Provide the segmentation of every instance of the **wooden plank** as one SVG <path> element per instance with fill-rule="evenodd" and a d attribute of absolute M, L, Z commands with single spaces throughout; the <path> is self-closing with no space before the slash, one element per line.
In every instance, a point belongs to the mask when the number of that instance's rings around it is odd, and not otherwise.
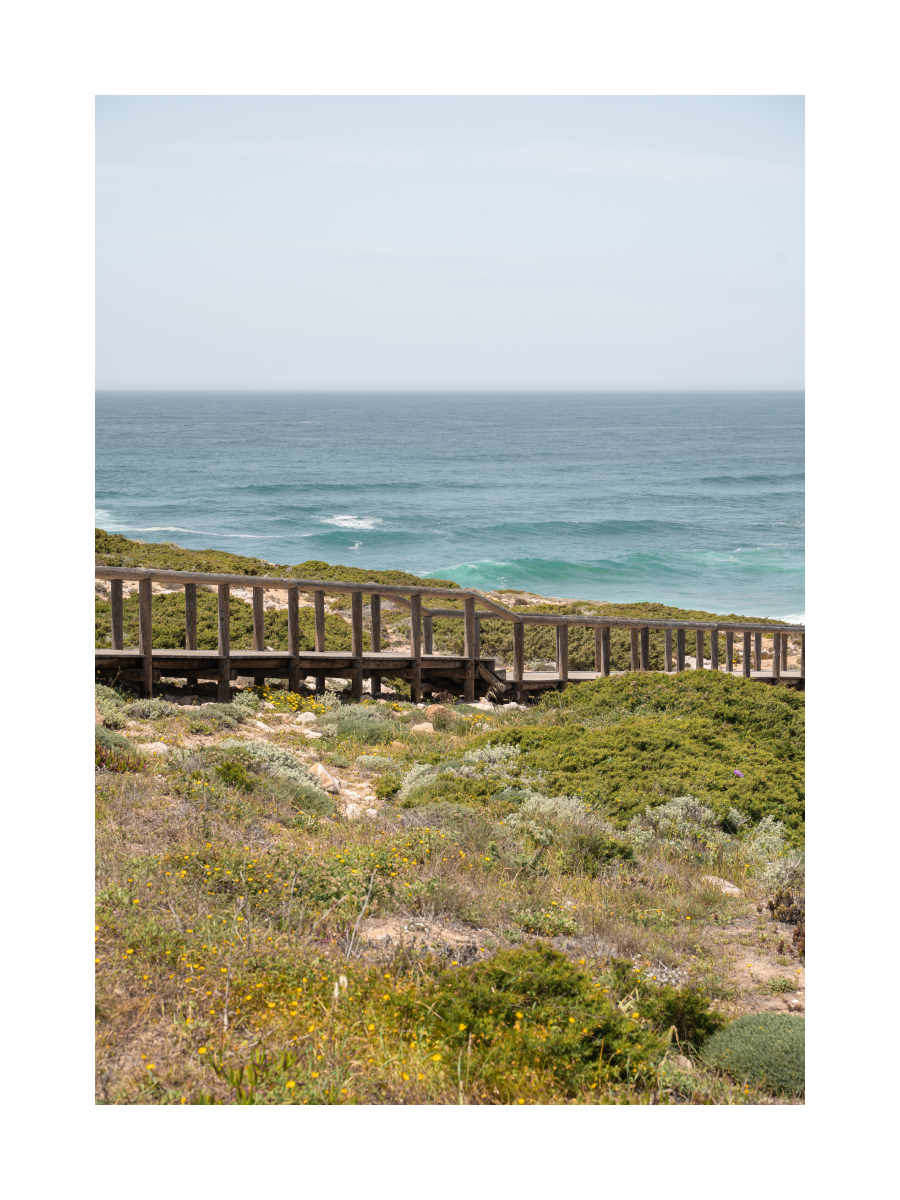
<path fill-rule="evenodd" d="M 502 680 L 485 666 L 483 662 L 477 662 L 477 670 L 480 676 L 500 695 L 504 694 L 508 690 L 508 686 L 506 682 Z"/>
<path fill-rule="evenodd" d="M 378 593 L 370 595 L 371 644 L 373 653 L 377 653 L 381 650 L 382 635 L 381 612 L 381 597 Z M 370 677 L 370 690 L 373 697 L 381 695 L 381 677 L 373 673 Z"/>
<path fill-rule="evenodd" d="M 602 669 L 602 641 L 601 626 L 598 625 L 594 627 L 594 664 L 595 672 L 599 675 Z"/>
<path fill-rule="evenodd" d="M 704 668 L 704 631 L 700 629 L 696 629 L 696 656 L 695 669 L 700 670 Z"/>
<path fill-rule="evenodd" d="M 748 630 L 743 636 L 743 650 L 742 673 L 744 678 L 750 678 L 752 665 L 751 641 L 752 635 Z"/>
<path fill-rule="evenodd" d="M 787 670 L 789 653 L 789 647 L 788 634 L 785 633 L 781 635 L 782 648 L 781 659 L 782 666 L 784 670 Z"/>
<path fill-rule="evenodd" d="M 363 634 L 363 593 L 359 590 L 351 592 L 351 652 L 354 672 L 351 691 L 354 700 L 361 700 L 363 693 L 363 655 L 364 651 Z"/>
<path fill-rule="evenodd" d="M 602 652 L 601 663 L 601 672 L 604 677 L 610 676 L 611 664 L 610 625 L 603 625 L 601 628 L 601 648 Z"/>
<path fill-rule="evenodd" d="M 317 652 L 324 653 L 325 649 L 325 594 L 323 590 L 316 590 L 313 592 L 315 648 Z M 325 690 L 325 675 L 321 673 L 315 673 L 315 691 L 322 694 Z"/>
<path fill-rule="evenodd" d="M 433 644 L 433 616 L 429 613 L 423 617 L 423 636 L 424 654 L 431 655 L 434 653 Z"/>
<path fill-rule="evenodd" d="M 142 671 L 143 694 L 147 698 L 151 698 L 153 693 L 152 632 L 152 584 L 149 579 L 139 581 L 139 653 L 143 656 Z"/>
<path fill-rule="evenodd" d="M 257 651 L 265 651 L 264 622 L 264 610 L 263 606 L 264 590 L 260 587 L 252 587 L 252 619 L 253 623 L 252 648 Z M 254 678 L 254 685 L 263 686 L 265 682 L 265 676 L 257 674 Z"/>
<path fill-rule="evenodd" d="M 773 680 L 779 679 L 781 672 L 781 639 L 777 634 L 772 637 L 772 664 L 771 673 Z"/>
<path fill-rule="evenodd" d="M 294 693 L 300 692 L 302 678 L 299 664 L 300 642 L 299 607 L 299 588 L 289 588 L 287 594 L 288 620 L 288 651 L 291 659 L 289 671 L 289 690 Z"/>
<path fill-rule="evenodd" d="M 630 630 L 630 671 L 636 671 L 639 669 L 639 628 L 635 627 Z"/>
<path fill-rule="evenodd" d="M 217 604 L 217 625 L 218 641 L 217 650 L 221 662 L 218 682 L 217 699 L 221 702 L 228 702 L 230 698 L 230 587 L 227 583 L 218 585 Z"/>
<path fill-rule="evenodd" d="M 650 671 L 650 629 L 648 625 L 640 630 L 640 667 L 642 671 Z"/>
<path fill-rule="evenodd" d="M 754 669 L 761 672 L 762 652 L 762 632 L 756 631 L 754 635 L 754 643 L 755 647 L 754 654 Z"/>
<path fill-rule="evenodd" d="M 475 698 L 475 598 L 470 596 L 464 600 L 464 629 L 465 655 L 467 659 L 467 677 L 465 683 L 464 696 L 467 702 L 472 702 Z"/>
<path fill-rule="evenodd" d="M 197 650 L 198 627 L 197 622 L 197 585 L 193 583 L 186 583 L 185 588 L 185 649 L 190 650 Z"/>
<path fill-rule="evenodd" d="M 726 671 L 732 674 L 734 666 L 734 633 L 731 631 L 726 631 Z"/>
<path fill-rule="evenodd" d="M 481 622 L 476 612 L 475 616 L 474 639 L 474 654 L 476 658 L 480 657 L 481 627 Z"/>
<path fill-rule="evenodd" d="M 568 661 L 568 625 L 565 624 L 557 626 L 557 671 L 558 679 L 563 682 L 568 679 L 569 664 Z"/>
<path fill-rule="evenodd" d="M 517 702 L 522 703 L 524 699 L 524 693 L 521 685 L 525 672 L 525 662 L 524 625 L 516 622 L 513 626 L 513 675 L 517 683 L 516 694 Z"/>
<path fill-rule="evenodd" d="M 676 632 L 676 672 L 684 672 L 685 666 L 686 632 L 684 628 L 679 628 Z"/>
<path fill-rule="evenodd" d="M 800 674 L 801 678 L 805 678 L 805 633 L 800 638 Z"/>
<path fill-rule="evenodd" d="M 710 666 L 712 670 L 718 670 L 719 666 L 719 630 L 713 630 L 710 635 Z"/>
<path fill-rule="evenodd" d="M 124 618 L 123 595 L 123 584 L 121 579 L 113 579 L 110 584 L 111 614 L 111 644 L 113 649 L 124 649 Z"/>
<path fill-rule="evenodd" d="M 422 684 L 421 680 L 422 658 L 422 634 L 421 595 L 415 594 L 410 597 L 410 624 L 411 628 L 410 653 L 413 660 L 412 671 L 412 677 L 410 683 L 411 699 L 414 704 L 420 703 L 422 699 Z"/>
<path fill-rule="evenodd" d="M 673 654 L 672 631 L 668 629 L 664 630 L 665 644 L 664 652 L 665 660 L 665 672 L 672 673 L 673 669 Z"/>

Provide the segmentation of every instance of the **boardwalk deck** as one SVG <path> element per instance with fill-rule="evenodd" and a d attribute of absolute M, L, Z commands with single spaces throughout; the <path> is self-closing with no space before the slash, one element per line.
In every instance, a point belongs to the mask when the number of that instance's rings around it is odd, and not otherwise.
<path fill-rule="evenodd" d="M 349 679 L 353 696 L 361 699 L 366 679 L 377 696 L 383 677 L 408 681 L 414 700 L 446 690 L 470 701 L 491 691 L 507 700 L 615 674 L 610 667 L 610 628 L 628 629 L 631 633 L 633 670 L 649 670 L 650 629 L 665 631 L 666 671 L 685 669 L 687 632 L 696 641 L 699 669 L 718 669 L 718 636 L 726 636 L 726 667 L 738 667 L 734 662 L 734 633 L 743 634 L 743 651 L 739 671 L 746 679 L 805 687 L 805 627 L 766 622 L 689 622 L 590 615 L 516 612 L 485 596 L 465 589 L 226 575 L 97 565 L 95 577 L 111 581 L 111 647 L 95 650 L 96 673 L 103 679 L 122 679 L 139 684 L 147 696 L 161 678 L 215 681 L 221 700 L 230 697 L 230 684 L 238 678 L 285 679 L 295 691 L 309 675 L 320 692 L 327 677 Z M 218 650 L 152 648 L 152 584 L 185 588 L 185 641 L 197 645 L 196 587 L 216 588 L 218 595 Z M 376 646 L 381 637 L 381 598 L 398 602 L 410 610 L 410 651 L 363 653 L 364 597 L 370 597 L 370 621 Z M 326 651 L 324 597 L 326 592 L 351 593 L 351 651 Z M 528 672 L 524 668 L 524 625 L 557 625 L 557 670 Z M 290 650 L 263 650 L 263 588 L 287 593 Z M 497 619 L 512 622 L 514 679 L 495 660 L 479 655 L 480 621 Z M 253 650 L 230 647 L 230 588 L 253 589 Z M 123 648 L 122 580 L 138 581 L 140 589 L 140 646 Z M 570 671 L 568 627 L 593 626 L 595 630 L 595 671 Z M 463 655 L 431 654 L 434 616 L 463 621 L 465 650 Z M 298 597 L 301 591 L 314 597 L 316 651 L 299 652 Z M 421 597 L 451 598 L 465 603 L 458 609 L 425 608 Z M 761 671 L 761 636 L 773 640 L 772 670 Z M 785 670 L 790 637 L 799 645 L 800 670 Z M 672 663 L 672 632 L 676 633 L 677 654 Z M 710 659 L 702 657 L 708 640 Z M 755 651 L 751 657 L 751 634 L 755 639 Z"/>

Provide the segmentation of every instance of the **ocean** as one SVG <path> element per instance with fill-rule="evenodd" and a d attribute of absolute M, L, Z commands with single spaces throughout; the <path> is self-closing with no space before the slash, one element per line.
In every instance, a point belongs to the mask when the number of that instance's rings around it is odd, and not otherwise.
<path fill-rule="evenodd" d="M 96 525 L 144 541 L 173 541 L 184 547 L 224 549 L 290 565 L 312 559 L 445 578 L 483 590 L 514 588 L 560 597 L 620 602 L 645 600 L 721 613 L 802 620 L 804 612 L 804 396 L 802 392 L 594 393 L 246 393 L 239 392 L 98 392 L 96 403 Z"/>

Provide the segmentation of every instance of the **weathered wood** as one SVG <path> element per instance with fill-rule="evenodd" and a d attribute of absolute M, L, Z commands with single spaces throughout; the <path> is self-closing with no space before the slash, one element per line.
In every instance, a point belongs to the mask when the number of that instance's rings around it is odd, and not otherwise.
<path fill-rule="evenodd" d="M 154 582 L 182 586 L 189 581 L 208 586 L 226 583 L 239 587 L 260 586 L 270 590 L 285 590 L 294 586 L 305 592 L 327 591 L 341 593 L 351 592 L 360 585 L 338 581 L 306 580 L 290 578 L 229 575 L 193 572 L 182 572 L 153 568 L 119 568 L 98 566 L 94 569 L 96 578 L 134 580 L 149 578 Z M 556 624 L 560 623 L 593 625 L 601 622 L 617 628 L 640 627 L 648 622 L 638 618 L 624 618 L 517 613 L 480 595 L 476 598 L 493 614 L 492 619 L 500 618 L 516 622 Z M 400 600 L 406 595 L 418 594 L 464 600 L 468 594 L 463 589 L 431 588 L 408 585 L 381 585 L 366 583 L 365 591 Z M 799 633 L 805 632 L 804 625 L 754 624 L 754 628 L 764 632 L 773 631 Z M 717 628 L 743 632 L 747 625 L 742 623 L 697 622 L 694 628 Z M 678 621 L 658 620 L 649 623 L 653 629 L 678 628 Z M 459 610 L 434 610 L 434 615 L 460 617 Z"/>
<path fill-rule="evenodd" d="M 264 609 L 263 605 L 264 591 L 261 587 L 252 587 L 252 619 L 253 623 L 252 646 L 254 650 L 261 651 L 265 650 L 264 621 Z M 254 685 L 263 686 L 265 682 L 265 676 L 257 674 L 254 678 Z"/>
<path fill-rule="evenodd" d="M 734 634 L 731 630 L 726 633 L 726 671 L 732 674 L 734 666 Z"/>
<path fill-rule="evenodd" d="M 513 626 L 513 675 L 517 683 L 516 696 L 517 702 L 522 703 L 524 699 L 524 691 L 521 684 L 525 674 L 525 658 L 524 625 L 516 622 Z"/>
<path fill-rule="evenodd" d="M 475 643 L 476 639 L 475 624 L 475 597 L 467 597 L 464 602 L 464 631 L 465 655 L 468 661 L 466 669 L 467 673 L 464 694 L 466 700 L 470 702 L 475 700 L 475 664 L 476 652 Z"/>
<path fill-rule="evenodd" d="M 630 629 L 630 671 L 636 671 L 639 669 L 639 628 L 635 627 Z"/>
<path fill-rule="evenodd" d="M 565 624 L 557 626 L 557 673 L 560 681 L 567 681 L 569 670 L 568 655 L 568 625 Z"/>
<path fill-rule="evenodd" d="M 750 631 L 746 631 L 743 636 L 742 674 L 744 678 L 751 678 L 752 659 L 751 648 L 751 641 L 752 635 Z"/>
<path fill-rule="evenodd" d="M 686 631 L 683 627 L 676 630 L 676 672 L 683 672 L 685 668 Z"/>
<path fill-rule="evenodd" d="M 146 698 L 151 698 L 153 693 L 152 632 L 152 584 L 149 579 L 139 581 L 139 653 L 143 656 L 142 671 L 143 692 Z"/>
<path fill-rule="evenodd" d="M 295 693 L 299 692 L 302 682 L 299 662 L 300 644 L 299 603 L 299 588 L 289 588 L 287 594 L 288 626 L 288 650 L 291 660 L 289 671 L 289 690 Z"/>
<path fill-rule="evenodd" d="M 762 632 L 756 631 L 754 635 L 754 669 L 761 672 L 762 654 Z"/>
<path fill-rule="evenodd" d="M 598 676 L 601 672 L 602 654 L 602 643 L 601 626 L 598 625 L 594 627 L 594 669 Z"/>
<path fill-rule="evenodd" d="M 190 650 L 197 650 L 198 627 L 197 618 L 197 585 L 193 583 L 187 583 L 184 588 L 185 598 L 185 649 Z"/>
<path fill-rule="evenodd" d="M 410 686 L 412 703 L 417 704 L 422 700 L 421 668 L 422 664 L 422 634 L 421 595 L 415 594 L 410 597 L 410 651 L 413 661 L 412 669 L 413 675 Z"/>
<path fill-rule="evenodd" d="M 325 649 L 325 592 L 320 589 L 313 592 L 315 649 L 320 653 L 324 653 Z M 316 692 L 322 694 L 325 690 L 325 673 L 316 673 L 314 677 L 314 684 Z"/>
<path fill-rule="evenodd" d="M 480 648 L 481 636 L 481 622 L 476 611 L 475 617 L 474 638 L 474 652 L 476 658 L 480 656 L 481 646 Z"/>
<path fill-rule="evenodd" d="M 371 644 L 373 653 L 381 651 L 382 635 L 381 610 L 381 597 L 378 593 L 370 595 Z M 370 678 L 370 691 L 373 697 L 379 696 L 381 692 L 381 676 L 373 674 Z"/>
<path fill-rule="evenodd" d="M 800 635 L 800 674 L 801 678 L 805 678 L 805 634 Z"/>
<path fill-rule="evenodd" d="M 429 613 L 423 617 L 423 640 L 424 654 L 431 655 L 434 653 L 433 644 L 433 616 Z"/>
<path fill-rule="evenodd" d="M 610 629 L 610 625 L 603 625 L 601 628 L 601 649 L 602 653 L 601 662 L 601 674 L 605 677 L 610 676 L 611 664 L 611 652 Z"/>
<path fill-rule="evenodd" d="M 713 630 L 710 636 L 710 669 L 717 671 L 719 667 L 719 630 Z"/>
<path fill-rule="evenodd" d="M 773 680 L 779 679 L 781 674 L 781 639 L 779 635 L 775 634 L 772 639 L 772 664 L 771 673 Z"/>
<path fill-rule="evenodd" d="M 110 583 L 111 617 L 111 645 L 113 649 L 124 649 L 124 618 L 123 595 L 123 584 L 121 579 L 113 579 Z"/>
<path fill-rule="evenodd" d="M 354 672 L 351 691 L 352 697 L 356 700 L 361 700 L 363 693 L 363 655 L 364 651 L 363 632 L 363 593 L 358 590 L 351 593 L 351 652 Z"/>
<path fill-rule="evenodd" d="M 788 663 L 789 649 L 788 634 L 781 634 L 781 662 L 784 670 L 788 670 Z"/>
<path fill-rule="evenodd" d="M 217 652 L 220 657 L 220 669 L 218 679 L 217 699 L 221 702 L 228 702 L 230 698 L 230 665 L 229 661 L 230 651 L 230 585 L 226 583 L 218 585 L 217 594 L 217 633 L 218 637 Z"/>
<path fill-rule="evenodd" d="M 645 627 L 640 630 L 640 666 L 642 671 L 650 671 L 650 631 L 649 627 Z"/>
<path fill-rule="evenodd" d="M 697 638 L 697 660 L 694 664 L 694 670 L 699 671 L 703 671 L 703 652 L 705 648 L 703 642 L 703 630 L 701 629 L 696 630 Z"/>
<path fill-rule="evenodd" d="M 504 694 L 508 690 L 508 686 L 506 682 L 502 680 L 492 672 L 480 661 L 477 665 L 478 674 L 500 695 Z"/>
<path fill-rule="evenodd" d="M 664 632 L 665 645 L 664 649 L 665 661 L 665 671 L 672 674 L 673 668 L 673 652 L 672 631 L 667 628 Z"/>

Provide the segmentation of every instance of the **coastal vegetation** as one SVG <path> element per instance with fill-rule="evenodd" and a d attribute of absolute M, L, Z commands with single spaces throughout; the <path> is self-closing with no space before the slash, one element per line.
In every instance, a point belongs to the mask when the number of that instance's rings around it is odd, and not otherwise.
<path fill-rule="evenodd" d="M 234 689 L 228 705 L 169 680 L 151 702 L 118 687 L 96 686 L 97 968 L 97 1099 L 108 1104 L 783 1104 L 803 1101 L 804 862 L 803 857 L 803 693 L 707 671 L 671 676 L 635 672 L 573 686 L 528 708 L 444 704 L 421 711 L 398 695 L 356 704 L 340 694 L 290 694 L 277 685 Z M 177 594 L 154 596 L 154 629 L 178 642 Z M 335 647 L 350 626 L 334 611 L 325 628 Z M 136 551 L 171 568 L 175 551 L 157 547 Z M 234 600 L 232 634 L 244 637 L 242 609 Z M 344 568 L 315 564 L 326 579 Z"/>

